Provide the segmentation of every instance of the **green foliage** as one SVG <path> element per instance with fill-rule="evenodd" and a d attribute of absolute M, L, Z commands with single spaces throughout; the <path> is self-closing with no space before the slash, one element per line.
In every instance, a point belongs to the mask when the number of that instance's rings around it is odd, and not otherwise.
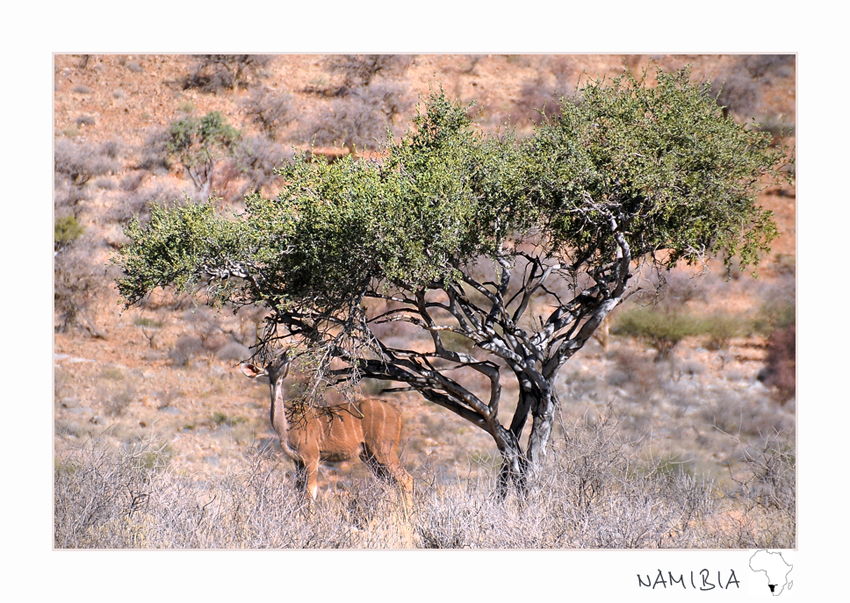
<path fill-rule="evenodd" d="M 771 297 L 764 301 L 760 307 L 758 316 L 755 321 L 755 330 L 764 335 L 769 335 L 775 331 L 796 324 L 796 304 L 794 299 L 790 299 L 779 297 Z"/>
<path fill-rule="evenodd" d="M 616 323 L 611 330 L 613 334 L 631 337 L 644 341 L 658 351 L 658 358 L 664 358 L 681 340 L 701 333 L 700 322 L 698 318 L 681 309 L 669 309 L 662 311 L 651 306 L 636 306 L 617 315 Z"/>
<path fill-rule="evenodd" d="M 138 317 L 134 319 L 133 324 L 137 326 L 144 327 L 155 328 L 159 328 L 163 325 L 161 323 L 152 319 L 144 317 Z"/>
<path fill-rule="evenodd" d="M 170 285 L 192 291 L 204 283 L 213 303 L 260 304 L 271 310 L 270 322 L 312 343 L 323 344 L 342 335 L 373 342 L 363 299 L 404 292 L 399 298 L 423 318 L 400 317 L 420 326 L 429 320 L 413 298 L 430 289 L 443 289 L 492 321 L 499 310 L 499 329 L 486 334 L 470 320 L 461 333 L 479 346 L 516 327 L 518 315 L 490 305 L 501 303 L 490 294 L 497 281 L 521 261 L 529 264 L 528 278 L 542 278 L 544 264 L 591 278 L 597 286 L 567 304 L 548 290 L 559 310 L 551 318 L 551 329 L 567 329 L 568 317 L 597 317 L 579 336 L 585 337 L 622 297 L 631 263 L 649 258 L 670 267 L 680 260 L 694 262 L 721 251 L 745 265 L 755 264 L 777 233 L 771 214 L 754 204 L 761 186 L 778 175 L 785 156 L 765 134 L 725 118 L 705 85 L 693 85 L 687 71 L 658 74 L 655 88 L 628 75 L 611 82 L 595 81 L 580 91 L 580 98 L 562 102 L 560 114 L 522 142 L 509 132 L 487 137 L 473 127 L 469 107 L 449 100 L 441 90 L 430 93 L 405 136 L 387 141 L 381 161 L 347 157 L 332 163 L 300 155 L 279 172 L 285 183 L 276 199 L 267 199 L 256 193 L 247 197 L 245 214 L 232 217 L 217 215 L 209 204 L 153 208 L 149 225 L 131 223 L 125 231 L 132 243 L 121 250 L 117 261 L 125 271 L 117 286 L 130 305 L 153 289 Z M 171 125 L 169 148 L 184 157 L 187 166 L 236 143 L 237 133 L 213 113 L 198 121 L 190 117 Z M 659 346 L 669 346 L 695 331 L 684 316 L 674 321 L 661 319 Z M 478 287 L 463 282 L 482 256 L 496 260 L 495 274 Z M 557 363 L 582 345 L 577 341 L 564 348 L 553 347 Z"/>
<path fill-rule="evenodd" d="M 75 216 L 69 216 L 56 219 L 54 225 L 54 245 L 57 250 L 68 245 L 80 237 L 85 229 L 77 220 Z"/>
<path fill-rule="evenodd" d="M 743 266 L 753 265 L 778 234 L 770 212 L 754 204 L 765 177 L 777 177 L 785 157 L 782 151 L 771 146 L 771 136 L 728 119 L 710 95 L 710 84 L 696 85 L 689 82 L 689 70 L 672 73 L 659 72 L 655 88 L 629 74 L 610 82 L 596 81 L 581 90 L 577 102 L 563 102 L 560 116 L 539 128 L 529 145 L 531 178 L 556 248 L 573 248 L 577 258 L 612 252 L 611 224 L 600 218 L 609 214 L 628 239 L 633 257 L 667 251 L 660 259 L 668 267 L 682 260 L 692 263 L 725 250 L 728 264 L 736 254 Z"/>
<path fill-rule="evenodd" d="M 215 412 L 212 417 L 212 421 L 217 426 L 225 425 L 229 427 L 233 427 L 239 424 L 246 422 L 246 419 L 242 417 L 232 417 L 224 413 L 219 412 Z"/>
<path fill-rule="evenodd" d="M 127 276 L 119 282 L 119 290 L 133 304 L 154 287 L 170 284 L 191 290 L 205 268 L 240 262 L 262 271 L 262 285 L 247 283 L 243 295 L 283 308 L 309 300 L 310 305 L 331 307 L 356 298 L 375 279 L 418 286 L 456 277 L 459 266 L 495 249 L 499 241 L 517 227 L 513 181 L 519 181 L 518 147 L 511 141 L 489 141 L 474 133 L 464 107 L 449 102 L 442 93 L 433 95 L 426 112 L 416 120 L 416 130 L 397 143 L 391 141 L 384 164 L 347 158 L 331 163 L 321 160 L 311 162 L 302 154 L 281 172 L 287 182 L 276 199 L 265 199 L 257 194 L 247 197 L 245 218 L 235 222 L 216 216 L 208 203 L 152 209 L 150 223 L 143 229 L 136 221 L 124 231 L 134 243 L 122 251 L 120 261 Z M 190 148 L 185 130 L 196 131 L 184 124 L 172 129 L 174 148 Z M 232 300 L 230 286 L 215 290 L 220 301 Z"/>
<path fill-rule="evenodd" d="M 701 318 L 699 326 L 699 334 L 708 337 L 706 345 L 709 349 L 726 349 L 729 345 L 731 339 L 748 335 L 752 331 L 753 321 L 736 314 L 719 311 Z"/>
<path fill-rule="evenodd" d="M 178 156 L 184 165 L 192 165 L 209 161 L 217 151 L 226 150 L 233 146 L 238 140 L 240 136 L 239 131 L 228 124 L 219 112 L 213 111 L 199 119 L 192 117 L 186 117 L 172 123 L 169 128 L 170 138 L 167 147 L 170 152 Z"/>
<path fill-rule="evenodd" d="M 706 345 L 711 349 L 722 349 L 728 347 L 731 338 L 747 335 L 752 329 L 753 321 L 745 317 L 720 311 L 704 316 L 695 314 L 680 306 L 634 306 L 618 314 L 615 325 L 611 329 L 612 334 L 632 337 L 645 342 L 658 351 L 658 359 L 666 357 L 673 348 L 684 339 L 690 337 L 702 337 L 706 339 Z"/>
<path fill-rule="evenodd" d="M 174 122 L 169 126 L 166 147 L 168 153 L 179 160 L 198 188 L 202 188 L 208 181 L 210 171 L 217 161 L 226 156 L 234 154 L 242 133 L 227 123 L 226 119 L 216 110 L 200 118 L 188 116 Z"/>
<path fill-rule="evenodd" d="M 240 233 L 243 229 L 238 224 L 215 215 L 213 207 L 207 204 L 185 204 L 168 208 L 163 205 L 152 205 L 150 222 L 143 228 L 136 218 L 126 226 L 124 232 L 134 243 L 131 248 L 124 248 L 122 264 L 130 278 L 120 279 L 118 285 L 120 293 L 131 303 L 136 303 L 148 292 L 157 287 L 173 285 L 179 289 L 192 290 L 197 283 L 204 265 L 214 265 L 225 258 L 241 254 L 245 241 L 240 239 Z"/>

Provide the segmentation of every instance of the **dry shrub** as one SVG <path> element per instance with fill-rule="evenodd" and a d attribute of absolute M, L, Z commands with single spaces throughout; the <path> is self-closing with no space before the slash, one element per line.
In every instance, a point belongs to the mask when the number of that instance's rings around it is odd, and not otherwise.
<path fill-rule="evenodd" d="M 294 491 L 291 478 L 266 451 L 251 448 L 239 470 L 206 482 L 200 482 L 168 470 L 168 448 L 147 442 L 117 452 L 94 440 L 90 441 L 57 459 L 54 474 L 54 545 L 58 548 L 153 548 L 157 549 L 276 548 L 358 548 L 371 529 L 373 542 L 365 541 L 369 548 L 404 542 L 397 520 L 383 521 L 391 515 L 388 500 L 372 488 L 318 501 L 312 513 L 308 513 L 306 501 Z"/>
<path fill-rule="evenodd" d="M 741 55 L 734 64 L 712 81 L 712 90 L 717 96 L 718 103 L 742 120 L 748 120 L 754 117 L 765 119 L 762 98 L 764 88 L 775 84 L 775 80 L 793 78 L 796 68 L 794 55 Z"/>
<path fill-rule="evenodd" d="M 258 190 L 272 183 L 276 177 L 274 170 L 294 157 L 294 152 L 291 146 L 280 144 L 261 136 L 249 136 L 244 138 L 236 151 L 235 160 L 247 181 L 246 192 L 253 190 Z"/>
<path fill-rule="evenodd" d="M 663 368 L 661 363 L 657 362 L 650 358 L 633 350 L 621 348 L 613 351 L 608 355 L 615 360 L 615 368 L 606 375 L 606 381 L 612 386 L 622 388 L 637 396 L 645 396 L 661 385 Z"/>
<path fill-rule="evenodd" d="M 117 172 L 120 167 L 117 157 L 120 148 L 118 143 L 110 142 L 97 145 L 90 143 L 76 143 L 66 139 L 62 138 L 55 141 L 54 152 L 54 171 L 57 176 L 66 178 L 76 186 L 81 186 L 87 183 L 91 178 Z"/>
<path fill-rule="evenodd" d="M 107 290 L 106 268 L 92 263 L 91 254 L 96 244 L 90 236 L 83 235 L 63 247 L 54 255 L 54 311 L 58 320 L 55 329 L 63 333 L 74 327 L 83 327 L 91 336 L 100 337 L 104 335 L 95 325 L 93 309 L 96 302 Z"/>
<path fill-rule="evenodd" d="M 269 139 L 275 140 L 279 131 L 295 119 L 296 113 L 292 94 L 279 92 L 265 87 L 253 89 L 247 98 L 241 101 L 240 105 L 249 117 L 259 126 Z"/>
<path fill-rule="evenodd" d="M 401 115 L 413 104 L 413 99 L 405 85 L 382 82 L 370 85 L 349 89 L 329 101 L 327 110 L 320 111 L 314 122 L 302 124 L 300 136 L 319 146 L 344 146 L 350 150 L 374 147 L 386 138 L 387 129 L 393 126 Z"/>
<path fill-rule="evenodd" d="M 535 124 L 540 124 L 544 119 L 552 118 L 560 113 L 560 99 L 572 97 L 575 93 L 574 72 L 570 57 L 552 57 L 540 71 L 535 79 L 526 80 L 522 85 L 519 96 L 515 101 L 515 107 L 511 115 L 512 122 L 522 127 L 528 119 Z"/>
<path fill-rule="evenodd" d="M 167 128 L 156 127 L 148 129 L 145 133 L 145 142 L 142 148 L 141 156 L 137 165 L 138 169 L 146 170 L 156 174 L 166 174 L 171 170 L 172 164 L 168 150 L 169 133 Z"/>
<path fill-rule="evenodd" d="M 718 548 L 796 548 L 796 457 L 793 434 L 790 430 L 771 432 L 758 446 L 745 446 L 740 440 L 734 439 L 744 461 L 744 470 L 732 477 L 734 485 L 719 502 L 717 512 L 705 522 L 707 527 L 713 531 L 705 536 L 710 546 Z"/>
<path fill-rule="evenodd" d="M 249 348 L 239 343 L 234 341 L 225 344 L 215 351 L 216 357 L 220 360 L 230 362 L 241 362 L 246 360 L 251 356 L 251 352 Z"/>
<path fill-rule="evenodd" d="M 332 55 L 326 60 L 327 68 L 332 72 L 342 74 L 344 83 L 342 88 L 337 90 L 334 95 L 342 95 L 353 89 L 369 86 L 374 78 L 379 74 L 385 77 L 390 76 L 398 77 L 404 74 L 415 59 L 415 55 L 398 54 L 394 55 Z"/>
<path fill-rule="evenodd" d="M 192 72 L 185 79 L 183 83 L 184 89 L 195 88 L 211 93 L 217 93 L 222 90 L 229 90 L 236 91 L 239 87 L 246 88 L 250 85 L 251 79 L 257 80 L 266 75 L 265 69 L 274 58 L 268 55 L 244 54 L 231 55 L 221 54 L 194 55 L 195 62 Z"/>
<path fill-rule="evenodd" d="M 177 341 L 172 349 L 169 353 L 169 357 L 175 366 L 187 366 L 192 359 L 204 351 L 202 338 L 195 336 L 182 336 Z"/>

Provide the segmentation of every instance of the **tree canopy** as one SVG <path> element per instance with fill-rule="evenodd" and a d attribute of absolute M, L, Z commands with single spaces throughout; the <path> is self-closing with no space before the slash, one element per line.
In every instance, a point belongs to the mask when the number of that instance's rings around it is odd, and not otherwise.
<path fill-rule="evenodd" d="M 724 253 L 726 263 L 756 264 L 777 233 L 770 213 L 756 204 L 760 188 L 780 174 L 786 155 L 756 128 L 725 117 L 706 85 L 693 84 L 688 71 L 657 73 L 655 85 L 628 74 L 612 81 L 595 80 L 561 103 L 559 112 L 522 140 L 511 131 L 487 136 L 474 126 L 471 107 L 452 101 L 439 89 L 423 102 L 406 136 L 386 141 L 380 160 L 346 157 L 332 163 L 300 156 L 280 170 L 285 182 L 276 198 L 248 195 L 242 215 L 222 215 L 207 203 L 153 207 L 149 224 L 131 223 L 125 231 L 131 240 L 116 259 L 125 271 L 117 286 L 128 304 L 135 304 L 156 287 L 174 286 L 191 292 L 203 288 L 212 304 L 265 306 L 269 315 L 253 356 L 268 359 L 282 346 L 298 345 L 317 354 L 317 380 L 376 378 L 401 383 L 490 433 L 503 456 L 502 485 L 522 479 L 543 460 L 553 422 L 558 369 L 585 344 L 604 318 L 627 294 L 629 280 L 639 262 L 652 261 L 666 268 Z M 519 392 L 513 417 L 504 425 L 500 416 L 503 372 L 515 377 Z M 406 346 L 388 335 L 394 326 L 405 327 Z M 519 444 L 529 417 L 532 421 L 524 452 Z"/>

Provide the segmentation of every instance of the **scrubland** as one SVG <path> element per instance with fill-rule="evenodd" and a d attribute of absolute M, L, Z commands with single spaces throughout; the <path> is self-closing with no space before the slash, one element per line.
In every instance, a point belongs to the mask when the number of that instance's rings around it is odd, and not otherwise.
<path fill-rule="evenodd" d="M 464 102 L 477 98 L 478 123 L 493 132 L 508 120 L 522 132 L 560 95 L 571 93 L 582 79 L 644 69 L 650 61 L 669 69 L 692 63 L 695 76 L 715 81 L 721 100 L 739 120 L 754 119 L 794 148 L 795 64 L 785 56 L 463 56 L 327 57 L 318 55 L 208 59 L 191 56 L 59 55 L 55 58 L 54 459 L 54 544 L 55 548 L 780 548 L 796 546 L 795 188 L 766 190 L 761 203 L 775 212 L 781 235 L 753 278 L 750 274 L 684 268 L 665 275 L 642 274 L 635 282 L 645 291 L 632 297 L 562 372 L 559 424 L 546 465 L 525 493 L 496 499 L 494 482 L 500 459 L 488 436 L 453 415 L 407 392 L 393 395 L 406 420 L 402 459 L 418 483 L 410 508 L 399 507 L 395 492 L 354 463 L 324 466 L 320 475 L 321 496 L 311 511 L 293 489 L 292 465 L 283 456 L 268 423 L 268 389 L 239 375 L 238 363 L 248 357 L 263 315 L 255 311 L 211 310 L 195 299 L 163 290 L 130 311 L 119 306 L 110 255 L 126 241 L 121 227 L 136 215 L 145 221 L 150 203 L 215 197 L 222 210 L 240 211 L 242 195 L 255 189 L 274 195 L 274 167 L 300 148 L 330 156 L 352 152 L 366 155 L 388 126 L 397 133 L 406 128 L 418 95 L 437 83 Z M 240 144 L 195 175 L 166 147 L 169 127 L 217 111 L 241 133 Z M 381 384 L 364 384 L 367 395 L 379 393 Z"/>

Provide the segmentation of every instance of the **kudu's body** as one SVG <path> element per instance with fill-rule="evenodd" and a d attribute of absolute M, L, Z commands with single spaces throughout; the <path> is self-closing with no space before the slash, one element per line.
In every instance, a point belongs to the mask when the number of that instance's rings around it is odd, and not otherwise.
<path fill-rule="evenodd" d="M 400 412 L 392 405 L 377 399 L 365 399 L 355 404 L 347 404 L 329 407 L 315 407 L 305 404 L 298 404 L 289 408 L 285 406 L 284 386 L 283 382 L 288 372 L 290 361 L 286 354 L 262 369 L 250 364 L 242 365 L 242 373 L 253 379 L 264 376 L 269 378 L 271 403 L 270 418 L 285 453 L 296 465 L 298 489 L 307 491 L 314 500 L 318 492 L 317 479 L 319 460 L 338 461 L 361 458 L 377 476 L 396 483 L 407 497 L 412 489 L 412 479 L 399 460 L 398 451 L 403 423 Z"/>

